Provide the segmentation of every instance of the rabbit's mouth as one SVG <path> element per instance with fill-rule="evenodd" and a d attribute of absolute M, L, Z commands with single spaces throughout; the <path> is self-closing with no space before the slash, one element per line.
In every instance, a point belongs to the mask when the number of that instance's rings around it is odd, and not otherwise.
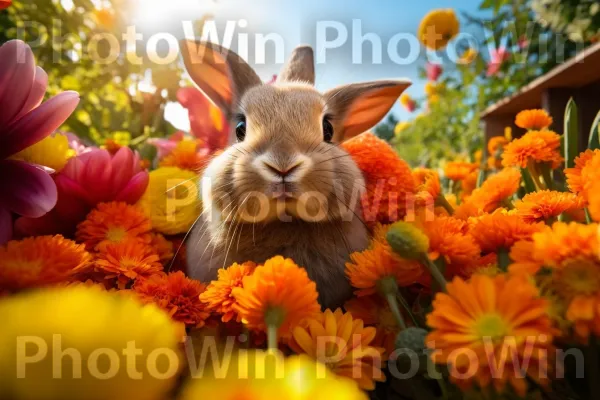
<path fill-rule="evenodd" d="M 272 195 L 272 199 L 277 200 L 282 200 L 284 201 L 288 199 L 293 199 L 295 196 L 295 185 L 284 181 L 285 182 L 278 183 L 273 185 Z"/>

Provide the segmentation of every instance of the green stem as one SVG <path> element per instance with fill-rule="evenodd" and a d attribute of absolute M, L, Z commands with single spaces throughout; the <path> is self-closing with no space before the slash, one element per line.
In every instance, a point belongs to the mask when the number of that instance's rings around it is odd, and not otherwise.
<path fill-rule="evenodd" d="M 436 199 L 436 203 L 444 208 L 448 213 L 451 216 L 455 213 L 453 208 L 442 193 L 440 193 Z"/>
<path fill-rule="evenodd" d="M 433 280 L 437 283 L 439 287 L 442 292 L 446 292 L 446 285 L 447 283 L 445 278 L 436 266 L 429 258 L 426 254 L 423 254 L 421 258 L 423 263 L 429 271 L 431 275 Z"/>
<path fill-rule="evenodd" d="M 401 329 L 404 330 L 408 327 L 407 326 L 401 313 L 398 306 L 396 297 L 394 293 L 387 293 L 386 296 L 387 301 L 389 305 L 393 315 L 396 320 L 396 322 Z"/>
<path fill-rule="evenodd" d="M 506 248 L 502 248 L 497 252 L 497 256 L 498 268 L 502 271 L 506 272 L 508 269 L 508 267 L 512 262 L 509 256 L 509 252 Z"/>
<path fill-rule="evenodd" d="M 415 327 L 419 327 L 419 325 L 417 321 L 410 308 L 410 307 L 401 294 L 398 294 L 400 295 L 396 297 L 409 316 L 412 322 Z"/>
<path fill-rule="evenodd" d="M 270 324 L 267 328 L 267 339 L 268 349 L 271 350 L 276 350 L 278 347 L 278 336 L 277 332 L 278 330 L 277 326 Z"/>
<path fill-rule="evenodd" d="M 545 188 L 542 184 L 540 178 L 540 176 L 537 170 L 535 165 L 531 162 L 527 165 L 527 169 L 535 185 L 537 191 L 538 190 L 542 190 Z"/>
<path fill-rule="evenodd" d="M 542 178 L 543 177 L 546 187 L 550 190 L 554 190 L 554 179 L 552 178 L 551 169 L 550 165 L 547 163 L 545 163 L 541 165 Z"/>
<path fill-rule="evenodd" d="M 587 224 L 591 224 L 592 223 L 592 219 L 588 209 L 587 206 L 585 209 L 584 207 L 586 222 Z"/>

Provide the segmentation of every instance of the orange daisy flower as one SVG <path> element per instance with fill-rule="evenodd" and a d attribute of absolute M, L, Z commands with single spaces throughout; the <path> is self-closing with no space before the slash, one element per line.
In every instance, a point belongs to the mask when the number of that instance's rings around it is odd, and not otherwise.
<path fill-rule="evenodd" d="M 441 188 L 439 176 L 437 172 L 433 170 L 424 168 L 415 168 L 412 172 L 413 179 L 415 180 L 416 190 L 416 199 L 417 205 L 433 205 L 435 201 L 441 192 Z"/>
<path fill-rule="evenodd" d="M 530 224 L 525 222 L 520 216 L 506 213 L 502 210 L 498 210 L 491 214 L 485 214 L 480 217 L 470 220 L 469 227 L 469 232 L 481 248 L 482 252 L 486 253 L 497 252 L 503 250 L 509 250 L 517 241 L 530 239 L 533 234 L 544 229 L 544 224 Z"/>
<path fill-rule="evenodd" d="M 592 150 L 594 151 L 588 149 L 580 154 L 574 161 L 576 167 L 564 169 L 568 186 L 571 191 L 576 194 L 579 198 L 583 200 L 584 185 L 586 182 L 582 176 L 582 171 L 591 160 L 600 154 L 600 149 Z"/>
<path fill-rule="evenodd" d="M 153 249 L 148 245 L 134 239 L 130 239 L 116 243 L 109 243 L 97 254 L 94 266 L 95 271 L 100 274 L 102 279 L 111 281 L 116 279 L 116 284 L 119 289 L 123 289 L 132 282 L 140 278 L 148 278 L 153 275 L 162 272 L 163 268 L 160 262 L 159 257 Z"/>
<path fill-rule="evenodd" d="M 475 171 L 468 175 L 461 183 L 461 191 L 460 195 L 463 200 L 469 197 L 477 187 L 477 184 L 479 172 Z"/>
<path fill-rule="evenodd" d="M 520 396 L 525 396 L 527 389 L 527 377 L 540 382 L 540 369 L 548 366 L 547 354 L 553 349 L 552 342 L 554 332 L 548 312 L 549 305 L 547 301 L 539 296 L 538 290 L 526 279 L 518 277 L 475 275 L 468 282 L 456 277 L 447 287 L 447 293 L 438 293 L 433 303 L 433 310 L 427 317 L 427 323 L 432 330 L 426 340 L 428 347 L 434 350 L 432 356 L 433 362 L 449 365 L 451 380 L 466 390 L 474 384 L 484 389 L 492 383 L 496 391 L 502 391 L 508 383 Z M 505 364 L 511 357 L 501 357 L 507 348 L 518 358 L 519 365 L 528 365 L 527 371 L 523 371 L 510 364 Z M 477 370 L 468 372 L 472 366 L 477 366 Z M 526 356 L 530 364 L 522 364 Z"/>
<path fill-rule="evenodd" d="M 511 253 L 511 257 L 514 261 L 509 270 L 513 274 L 536 274 L 544 268 L 547 273 L 539 274 L 538 278 L 542 280 L 543 286 L 550 286 L 564 305 L 566 312 L 566 319 L 573 324 L 576 335 L 585 341 L 592 331 L 595 335 L 600 335 L 600 242 L 598 235 L 599 224 L 584 225 L 576 223 L 568 223 L 556 222 L 553 226 L 533 235 L 531 241 L 525 241 L 515 244 Z"/>
<path fill-rule="evenodd" d="M 600 221 L 600 180 L 592 183 L 586 192 L 587 193 L 588 207 L 589 212 L 592 220 L 596 221 Z"/>
<path fill-rule="evenodd" d="M 406 216 L 406 195 L 415 193 L 415 184 L 408 164 L 398 156 L 397 152 L 385 141 L 370 133 L 364 133 L 342 143 L 342 147 L 349 153 L 362 172 L 366 182 L 366 192 L 362 198 L 363 214 L 366 222 L 373 225 L 377 222 L 388 223 L 396 221 Z"/>
<path fill-rule="evenodd" d="M 198 281 L 193 280 L 186 277 L 183 272 L 180 271 L 168 274 L 156 274 L 146 279 L 137 280 L 131 289 L 144 304 L 148 304 L 152 303 L 157 305 L 168 313 L 174 320 L 182 323 L 191 328 L 198 328 L 204 326 L 206 319 L 210 316 L 210 312 L 207 311 L 203 302 L 201 302 L 199 297 L 205 289 L 205 285 Z"/>
<path fill-rule="evenodd" d="M 419 263 L 415 261 L 404 260 L 396 255 L 386 242 L 385 243 L 375 240 L 371 248 L 361 252 L 355 252 L 350 255 L 350 262 L 346 263 L 346 273 L 352 286 L 356 288 L 355 293 L 358 297 L 366 296 L 377 293 L 379 282 L 387 278 L 393 278 L 400 287 L 408 286 L 416 282 L 422 274 L 422 269 Z"/>
<path fill-rule="evenodd" d="M 475 163 L 465 162 L 449 162 L 445 165 L 444 172 L 445 176 L 449 179 L 455 181 L 461 181 L 467 178 L 468 175 L 477 170 L 479 166 Z"/>
<path fill-rule="evenodd" d="M 209 161 L 209 156 L 198 152 L 198 143 L 194 140 L 183 140 L 178 142 L 175 148 L 172 152 L 161 160 L 159 164 L 160 167 L 175 167 L 186 170 L 190 170 L 196 172 L 201 171 Z"/>
<path fill-rule="evenodd" d="M 563 213 L 578 207 L 576 196 L 573 194 L 547 190 L 543 190 L 527 194 L 522 200 L 515 202 L 516 214 L 520 216 L 524 221 L 528 223 L 544 221 L 552 221 Z"/>
<path fill-rule="evenodd" d="M 350 313 L 343 313 L 340 308 L 334 312 L 328 310 L 308 320 L 305 327 L 297 326 L 293 331 L 293 338 L 290 342 L 290 346 L 297 354 L 306 354 L 313 359 L 325 363 L 337 375 L 352 379 L 364 390 L 374 390 L 376 380 L 380 382 L 385 381 L 385 376 L 381 370 L 382 354 L 383 349 L 374 347 L 372 343 L 376 335 L 376 329 L 372 327 L 364 327 L 363 321 L 359 319 L 354 319 Z M 323 346 L 324 338 L 327 345 Z"/>
<path fill-rule="evenodd" d="M 520 187 L 521 175 L 517 169 L 511 168 L 505 168 L 496 174 L 490 177 L 482 184 L 480 188 L 475 189 L 467 201 L 472 204 L 472 208 L 486 212 L 491 212 L 500 207 L 514 195 Z"/>
<path fill-rule="evenodd" d="M 321 311 L 317 300 L 318 296 L 315 283 L 309 279 L 306 270 L 298 266 L 290 259 L 285 259 L 279 255 L 266 261 L 264 265 L 256 268 L 253 274 L 243 278 L 241 287 L 232 288 L 232 293 L 236 302 L 234 308 L 240 316 L 242 321 L 251 329 L 267 331 L 267 324 L 265 320 L 267 317 L 277 319 L 279 337 L 288 338 L 291 334 L 293 328 L 306 318 L 314 317 Z"/>
<path fill-rule="evenodd" d="M 553 121 L 552 117 L 544 110 L 540 109 L 534 109 L 530 110 L 525 110 L 518 113 L 515 119 L 515 125 L 521 128 L 529 130 L 542 130 L 546 129 L 552 125 Z"/>
<path fill-rule="evenodd" d="M 162 234 L 158 233 L 150 233 L 150 247 L 157 253 L 162 264 L 165 265 L 170 262 L 171 262 L 174 256 L 174 247 L 173 243 L 165 238 Z"/>
<path fill-rule="evenodd" d="M 88 269 L 92 258 L 83 245 L 78 244 L 59 235 L 54 236 L 48 236 L 32 237 L 17 241 L 11 241 L 0 247 L 0 288 L 7 290 L 15 290 L 38 287 L 71 281 L 79 274 Z"/>
<path fill-rule="evenodd" d="M 497 136 L 490 138 L 487 145 L 488 153 L 490 156 L 494 156 L 497 152 L 503 150 L 506 145 L 508 144 L 508 140 L 503 136 Z"/>
<path fill-rule="evenodd" d="M 78 225 L 76 235 L 76 240 L 85 244 L 88 250 L 98 250 L 102 247 L 110 243 L 120 243 L 129 239 L 134 239 L 139 240 L 145 243 L 150 243 L 151 239 L 150 232 L 152 228 L 150 221 L 141 209 L 135 206 L 122 202 L 112 202 L 108 203 L 101 203 L 92 211 L 88 215 L 85 220 Z"/>
<path fill-rule="evenodd" d="M 376 335 L 372 343 L 373 346 L 384 348 L 383 360 L 387 360 L 390 354 L 396 350 L 395 340 L 400 329 L 388 302 L 378 295 L 371 295 L 358 298 L 352 298 L 344 304 L 344 309 L 351 314 L 353 318 L 362 320 L 366 326 L 374 326 L 377 331 Z"/>
<path fill-rule="evenodd" d="M 250 276 L 254 271 L 256 264 L 252 262 L 248 262 L 241 264 L 236 263 L 225 269 L 219 269 L 217 280 L 211 282 L 203 293 L 201 294 L 200 299 L 205 303 L 208 310 L 221 314 L 221 321 L 226 323 L 232 320 L 237 322 L 241 322 L 241 318 L 235 309 L 236 300 L 232 293 L 233 289 L 239 287 L 243 287 L 243 280 L 246 276 Z"/>
<path fill-rule="evenodd" d="M 558 168 L 564 160 L 560 153 L 560 136 L 552 131 L 542 130 L 544 131 L 529 131 L 520 138 L 514 140 L 505 146 L 502 156 L 503 159 L 502 164 L 507 167 L 515 167 L 526 168 L 529 163 L 549 163 L 553 169 Z"/>

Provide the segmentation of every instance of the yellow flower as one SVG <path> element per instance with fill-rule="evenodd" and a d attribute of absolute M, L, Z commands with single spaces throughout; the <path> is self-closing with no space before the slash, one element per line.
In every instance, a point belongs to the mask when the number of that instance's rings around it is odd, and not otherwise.
<path fill-rule="evenodd" d="M 476 58 L 479 52 L 475 49 L 470 47 L 466 50 L 465 51 L 460 58 L 459 57 L 458 63 L 464 65 L 472 63 Z"/>
<path fill-rule="evenodd" d="M 124 400 L 161 400 L 166 398 L 176 382 L 179 368 L 183 366 L 178 344 L 183 334 L 165 312 L 152 305 L 143 306 L 131 296 L 107 292 L 90 286 L 78 285 L 65 288 L 44 289 L 0 300 L 0 313 L 3 317 L 3 326 L 0 332 L 0 398 L 22 400 L 36 399 L 43 400 L 59 399 L 64 400 L 99 399 Z M 30 363 L 19 361 L 19 351 L 14 350 L 26 346 Z M 19 376 L 21 369 L 17 365 L 22 365 L 25 379 Z M 56 360 L 59 368 L 55 370 Z M 130 348 L 128 355 L 123 354 Z"/>
<path fill-rule="evenodd" d="M 459 32 L 460 28 L 460 23 L 453 9 L 437 9 L 430 12 L 424 17 L 420 23 L 418 31 L 418 36 L 422 44 L 426 47 L 432 50 L 439 50 L 445 47 Z"/>
<path fill-rule="evenodd" d="M 40 165 L 59 171 L 63 169 L 69 159 L 75 155 L 75 151 L 70 148 L 67 136 L 66 135 L 60 134 L 54 134 L 12 156 L 11 158 L 24 161 L 31 163 Z"/>
<path fill-rule="evenodd" d="M 356 380 L 361 389 L 368 390 L 373 390 L 375 386 L 375 381 L 385 381 L 385 376 L 380 369 L 381 365 L 383 349 L 372 347 L 371 343 L 376 335 L 376 329 L 372 327 L 364 327 L 363 321 L 359 319 L 354 319 L 350 313 L 343 313 L 340 308 L 334 312 L 327 310 L 317 318 L 309 319 L 306 323 L 307 328 L 300 326 L 296 327 L 293 332 L 293 339 L 290 343 L 290 347 L 298 353 L 307 355 L 313 359 L 323 363 L 338 375 Z"/>
<path fill-rule="evenodd" d="M 437 295 L 433 303 L 433 310 L 427 317 L 427 323 L 432 330 L 426 341 L 429 347 L 435 350 L 432 355 L 433 362 L 450 365 L 451 371 L 451 379 L 463 389 L 467 389 L 475 383 L 482 388 L 492 385 L 498 391 L 502 391 L 508 382 L 520 396 L 524 396 L 527 390 L 527 376 L 539 381 L 542 376 L 538 374 L 539 368 L 548 367 L 549 362 L 546 357 L 536 355 L 551 351 L 554 331 L 548 312 L 549 306 L 547 301 L 539 297 L 538 290 L 525 278 L 517 277 L 474 275 L 468 283 L 457 277 L 447 285 L 447 294 L 441 293 Z M 522 371 L 511 368 L 514 364 L 510 363 L 511 357 L 502 359 L 503 349 L 513 353 L 520 365 L 529 365 L 528 369 Z M 529 359 L 529 363 L 522 364 L 523 359 Z M 497 362 L 489 361 L 492 356 L 496 358 Z M 529 353 L 537 356 L 530 358 Z"/>
<path fill-rule="evenodd" d="M 154 229 L 164 234 L 171 235 L 187 232 L 201 213 L 201 206 L 198 194 L 198 175 L 193 172 L 173 167 L 161 167 L 149 173 L 149 184 L 147 189 L 138 204 L 150 218 Z"/>
<path fill-rule="evenodd" d="M 176 146 L 171 153 L 162 159 L 159 165 L 162 167 L 177 167 L 181 169 L 197 172 L 201 171 L 209 160 L 208 154 L 204 155 L 198 151 L 198 143 L 194 140 L 181 140 Z"/>
<path fill-rule="evenodd" d="M 351 380 L 338 377 L 321 364 L 304 355 L 290 357 L 284 360 L 282 356 L 260 351 L 241 351 L 233 356 L 230 366 L 224 372 L 214 369 L 203 371 L 202 379 L 190 379 L 184 387 L 180 400 L 216 399 L 223 400 L 367 400 L 367 395 Z"/>
<path fill-rule="evenodd" d="M 395 127 L 394 130 L 394 134 L 397 136 L 406 129 L 410 126 L 410 123 L 405 121 L 401 122 L 398 122 Z"/>
<path fill-rule="evenodd" d="M 94 14 L 97 22 L 99 26 L 105 29 L 110 30 L 114 28 L 116 22 L 116 18 L 114 13 L 111 9 L 104 8 L 96 10 Z"/>

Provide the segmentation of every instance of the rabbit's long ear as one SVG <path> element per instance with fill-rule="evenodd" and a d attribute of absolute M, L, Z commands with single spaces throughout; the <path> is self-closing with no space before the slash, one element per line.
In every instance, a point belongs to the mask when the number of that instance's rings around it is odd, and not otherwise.
<path fill-rule="evenodd" d="M 293 52 L 289 60 L 282 69 L 277 79 L 277 82 L 292 82 L 297 81 L 306 82 L 314 85 L 315 81 L 315 70 L 313 49 L 309 46 L 298 46 Z"/>
<path fill-rule="evenodd" d="M 198 42 L 184 39 L 181 43 L 181 50 L 187 71 L 198 88 L 215 104 L 223 110 L 226 115 L 230 117 L 235 104 L 249 88 L 261 84 L 261 80 L 252 68 L 240 57 L 235 53 L 215 44 L 207 42 Z"/>
<path fill-rule="evenodd" d="M 332 115 L 335 131 L 335 141 L 341 141 L 350 138 L 366 131 L 376 125 L 387 114 L 404 90 L 412 84 L 409 80 L 382 80 L 341 86 L 324 93 L 327 108 Z"/>

